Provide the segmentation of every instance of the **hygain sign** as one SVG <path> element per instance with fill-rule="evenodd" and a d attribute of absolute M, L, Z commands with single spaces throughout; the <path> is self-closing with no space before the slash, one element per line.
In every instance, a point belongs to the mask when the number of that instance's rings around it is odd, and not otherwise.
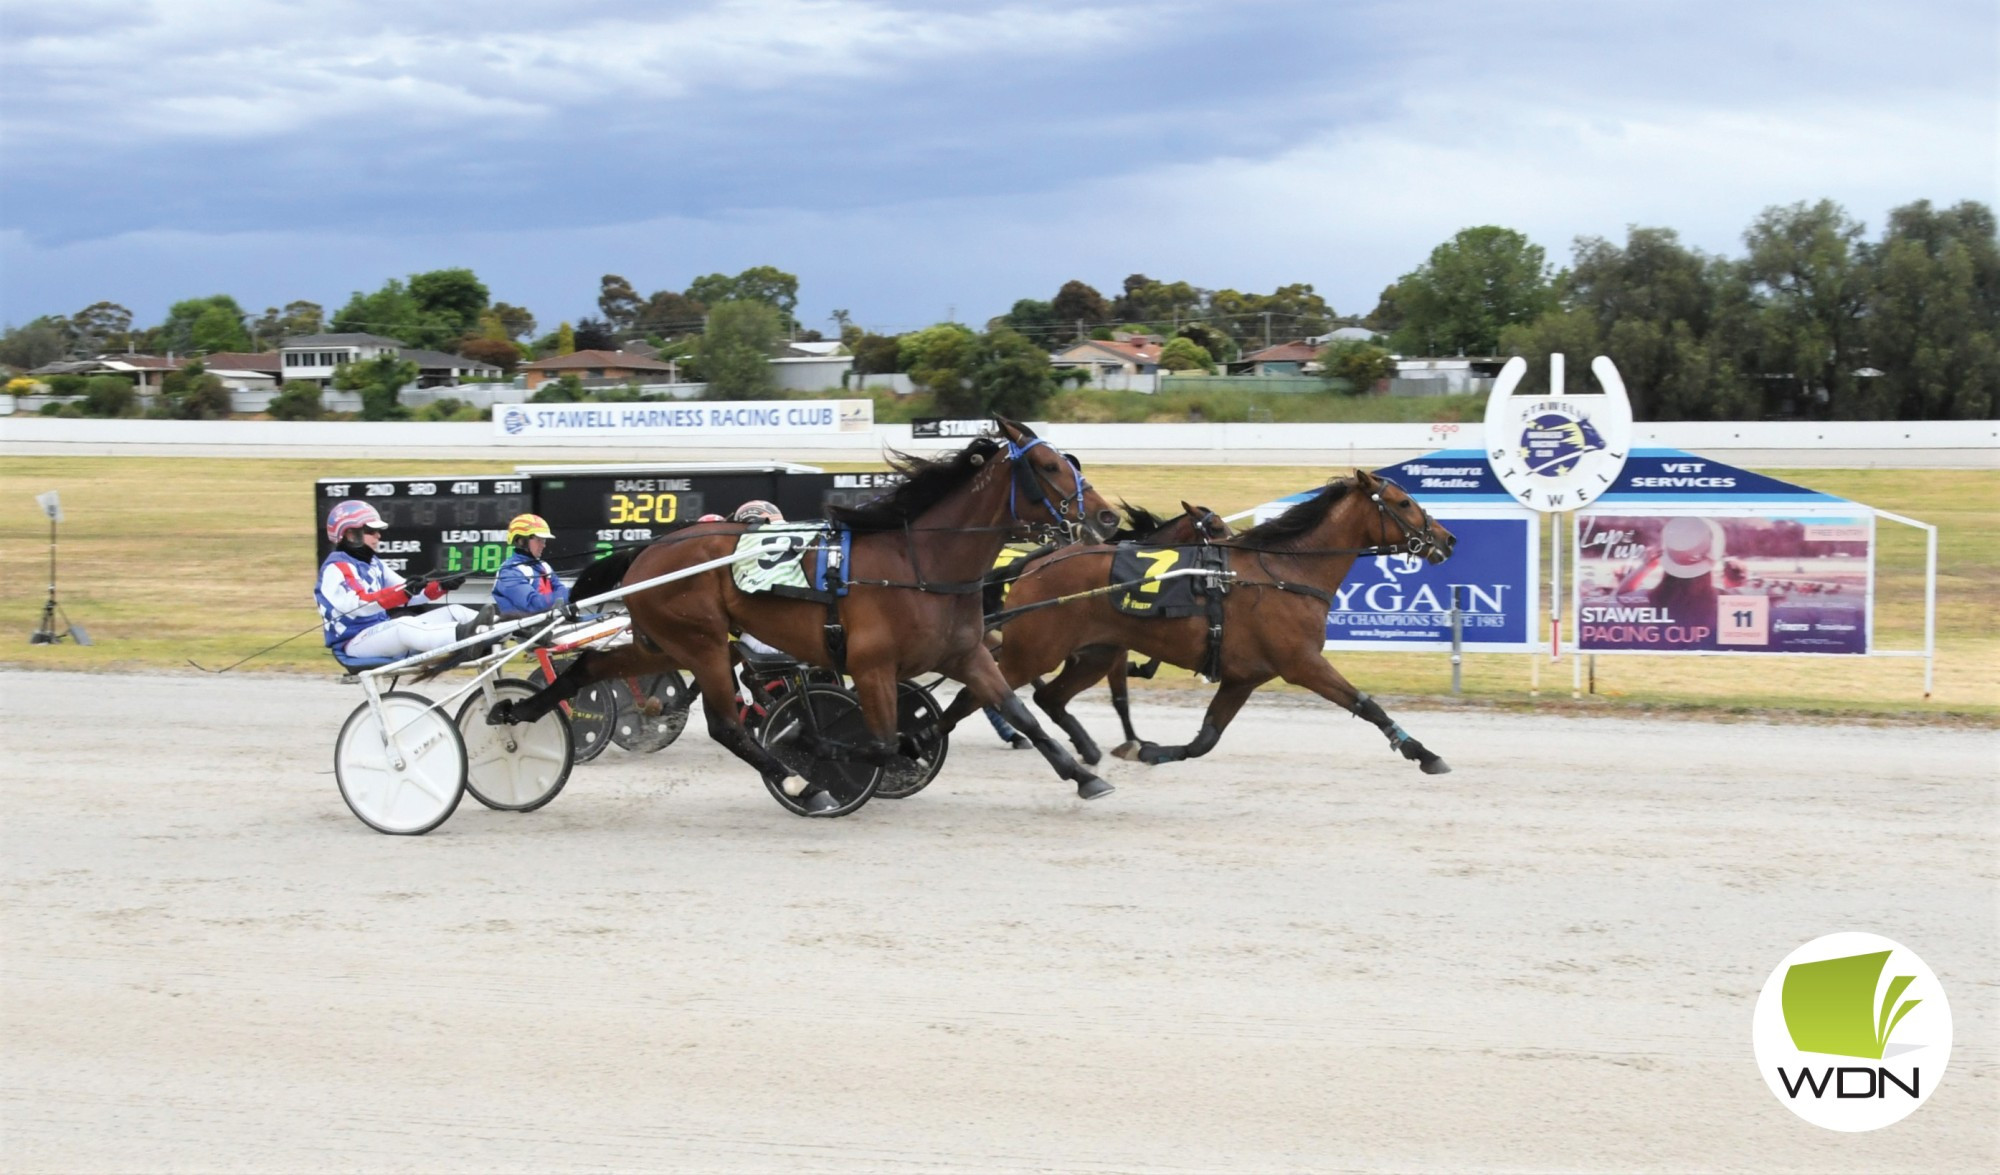
<path fill-rule="evenodd" d="M 1526 359 L 1516 356 L 1504 366 L 1489 398 L 1485 420 L 1486 455 L 1491 468 L 1508 493 L 1532 509 L 1543 512 L 1569 511 L 1587 504 L 1611 488 L 1622 469 L 1628 452 L 1633 417 L 1622 379 L 1610 359 L 1600 355 L 1590 365 L 1604 393 L 1583 395 L 1563 394 L 1564 356 L 1550 355 L 1552 395 L 1533 397 L 1512 395 L 1527 371 Z"/>
<path fill-rule="evenodd" d="M 1887 938 L 1858 931 L 1822 936 L 1790 953 L 1766 980 L 1753 1016 L 1753 1049 L 1767 1085 L 1779 1100 L 1811 1124 L 1856 1133 L 1890 1125 L 1909 1115 L 1928 1098 L 1945 1072 L 1953 1043 L 1949 1005 L 1934 974 L 1914 953 Z"/>

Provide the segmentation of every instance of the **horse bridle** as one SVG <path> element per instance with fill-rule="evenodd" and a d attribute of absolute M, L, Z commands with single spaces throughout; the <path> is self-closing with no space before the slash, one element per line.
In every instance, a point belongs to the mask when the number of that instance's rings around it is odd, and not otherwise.
<path fill-rule="evenodd" d="M 1025 458 L 1034 448 L 1049 444 L 1044 439 L 1034 438 L 1024 445 L 1016 443 L 1010 438 L 1008 442 L 1008 456 L 1013 468 L 1008 503 L 1010 517 L 1019 525 L 1028 525 L 1018 512 L 1018 497 L 1024 489 L 1053 516 L 1061 520 L 1058 524 L 1073 542 L 1081 537 L 1085 493 L 1090 484 L 1082 475 L 1080 462 L 1072 456 L 1049 447 L 1071 465 L 1076 491 L 1073 497 L 1061 493 L 1060 488 Z"/>
<path fill-rule="evenodd" d="M 1440 544 L 1428 533 L 1436 523 L 1423 506 L 1405 492 L 1407 502 L 1417 507 L 1422 521 L 1422 528 L 1413 528 L 1386 502 L 1379 486 L 1369 495 L 1380 515 L 1395 523 L 1402 536 L 1402 544 L 1383 544 L 1380 553 L 1407 553 L 1412 556 L 1421 556 Z M 1380 477 L 1379 484 L 1401 489 L 1395 482 Z"/>

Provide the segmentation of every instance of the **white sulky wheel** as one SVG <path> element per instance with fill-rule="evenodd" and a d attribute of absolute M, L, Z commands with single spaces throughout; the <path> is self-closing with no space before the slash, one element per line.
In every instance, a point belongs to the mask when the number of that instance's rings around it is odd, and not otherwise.
<path fill-rule="evenodd" d="M 531 683 L 516 679 L 502 679 L 473 692 L 460 707 L 456 725 L 465 744 L 468 763 L 466 790 L 479 802 L 492 809 L 521 812 L 532 811 L 550 802 L 562 789 L 570 774 L 572 751 L 571 730 L 559 706 L 534 723 L 496 726 L 484 721 L 494 699 L 528 699 L 538 691 Z"/>
<path fill-rule="evenodd" d="M 463 795 L 467 766 L 465 747 L 456 726 L 426 697 L 412 692 L 393 691 L 380 696 L 381 721 L 366 701 L 347 718 L 336 741 L 334 763 L 337 782 L 345 803 L 361 821 L 377 831 L 394 835 L 421 835 L 437 827 L 453 813 Z M 383 719 L 395 736 L 393 748 L 384 734 Z"/>

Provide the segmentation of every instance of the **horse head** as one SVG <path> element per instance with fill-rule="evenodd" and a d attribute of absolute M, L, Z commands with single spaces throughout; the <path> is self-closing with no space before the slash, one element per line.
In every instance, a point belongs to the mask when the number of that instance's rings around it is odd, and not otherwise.
<path fill-rule="evenodd" d="M 1379 531 L 1375 539 L 1377 545 L 1424 558 L 1433 564 L 1441 563 L 1449 558 L 1455 545 L 1455 536 L 1443 527 L 1401 487 L 1390 480 L 1357 468 L 1355 472 L 1355 484 L 1375 507 L 1378 517 Z"/>
<path fill-rule="evenodd" d="M 1013 481 L 1010 493 L 1010 513 L 1018 523 L 1051 525 L 1064 531 L 1070 540 L 1104 541 L 1116 532 L 1120 514 L 1084 477 L 1080 461 L 1056 449 L 1024 425 L 996 416 L 995 421 L 1007 446 Z"/>
<path fill-rule="evenodd" d="M 1183 517 L 1191 528 L 1193 537 L 1205 544 L 1232 537 L 1235 532 L 1223 518 L 1207 507 L 1194 505 L 1182 499 Z"/>

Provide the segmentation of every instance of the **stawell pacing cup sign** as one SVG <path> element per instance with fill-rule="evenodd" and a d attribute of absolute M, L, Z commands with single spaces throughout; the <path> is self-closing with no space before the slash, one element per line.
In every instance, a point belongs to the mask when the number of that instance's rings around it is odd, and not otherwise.
<path fill-rule="evenodd" d="M 1873 516 L 1864 512 L 1826 514 L 1747 506 L 1702 508 L 1604 509 L 1581 514 L 1577 521 L 1576 607 L 1578 648 L 1585 652 L 1867 653 L 1871 631 Z"/>

